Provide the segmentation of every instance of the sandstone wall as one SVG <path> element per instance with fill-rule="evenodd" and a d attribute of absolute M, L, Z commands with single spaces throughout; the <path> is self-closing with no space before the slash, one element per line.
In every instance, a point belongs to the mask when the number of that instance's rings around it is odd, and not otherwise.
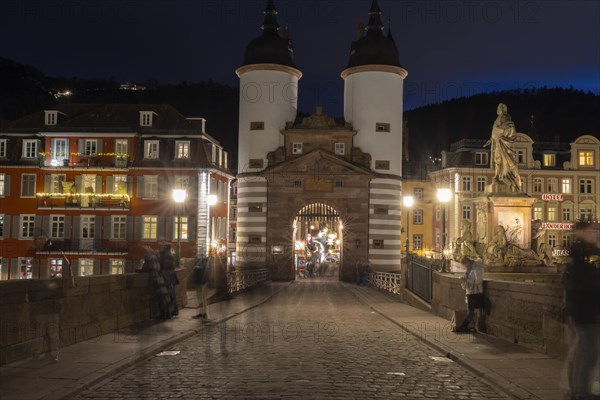
<path fill-rule="evenodd" d="M 94 276 L 69 279 L 23 280 L 0 281 L 0 365 L 30 357 L 38 351 L 47 352 L 49 347 L 48 334 L 51 324 L 58 324 L 60 339 L 60 347 L 66 346 L 112 332 L 118 334 L 119 330 L 149 320 L 157 308 L 151 297 L 149 274 L 137 273 L 135 274 Z M 187 271 L 182 269 L 177 271 L 180 284 L 177 288 L 178 305 L 182 308 L 186 302 Z"/>

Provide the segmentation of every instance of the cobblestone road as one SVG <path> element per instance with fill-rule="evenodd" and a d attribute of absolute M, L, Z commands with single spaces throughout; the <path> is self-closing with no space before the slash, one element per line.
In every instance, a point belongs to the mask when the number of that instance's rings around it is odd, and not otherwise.
<path fill-rule="evenodd" d="M 157 399 L 166 398 L 195 399 L 380 399 L 404 398 L 411 399 L 506 399 L 502 395 L 470 373 L 374 312 L 337 282 L 302 281 L 294 283 L 261 306 L 218 325 L 207 325 L 201 334 L 170 348 L 179 354 L 155 356 L 94 388 L 80 394 L 77 399 Z"/>

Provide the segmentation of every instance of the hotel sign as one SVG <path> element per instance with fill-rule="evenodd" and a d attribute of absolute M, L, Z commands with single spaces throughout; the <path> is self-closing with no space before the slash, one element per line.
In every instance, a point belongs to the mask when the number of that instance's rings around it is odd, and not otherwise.
<path fill-rule="evenodd" d="M 554 230 L 572 230 L 574 224 L 572 223 L 561 223 L 547 222 L 543 222 L 541 225 L 541 229 Z"/>
<path fill-rule="evenodd" d="M 563 200 L 563 195 L 561 194 L 543 194 L 542 193 L 541 198 L 543 201 L 555 201 L 562 202 Z"/>

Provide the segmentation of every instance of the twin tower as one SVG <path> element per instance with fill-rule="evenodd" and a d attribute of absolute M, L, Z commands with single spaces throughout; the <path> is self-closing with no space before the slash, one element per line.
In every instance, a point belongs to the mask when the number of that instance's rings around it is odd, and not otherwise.
<path fill-rule="evenodd" d="M 294 279 L 294 266 L 299 267 L 305 254 L 303 245 L 324 226 L 339 238 L 340 279 L 353 280 L 354 263 L 369 262 L 375 270 L 394 268 L 400 266 L 401 234 L 401 198 L 403 103 L 403 82 L 408 72 L 400 65 L 397 47 L 390 32 L 385 36 L 378 0 L 372 0 L 368 25 L 359 29 L 359 38 L 352 43 L 348 64 L 341 74 L 345 83 L 344 106 L 345 124 L 340 125 L 320 111 L 300 123 L 296 121 L 301 71 L 296 67 L 292 44 L 286 30 L 280 35 L 273 1 L 268 1 L 261 35 L 248 44 L 243 65 L 236 70 L 240 80 L 239 140 L 236 254 L 237 264 L 241 269 L 270 266 L 273 279 Z"/>
<path fill-rule="evenodd" d="M 373 0 L 369 14 L 369 21 L 365 29 L 359 29 L 359 38 L 352 43 L 348 64 L 341 74 L 344 81 L 344 117 L 357 133 L 354 139 L 354 146 L 371 155 L 373 172 L 401 176 L 402 160 L 402 144 L 403 82 L 408 72 L 400 65 L 398 51 L 390 29 L 385 36 L 378 0 Z M 300 81 L 303 73 L 295 66 L 292 42 L 285 31 L 280 37 L 276 11 L 273 1 L 269 0 L 264 12 L 265 16 L 261 35 L 248 44 L 243 65 L 236 72 L 240 79 L 239 146 L 238 168 L 240 173 L 257 172 L 267 167 L 267 154 L 284 145 L 282 131 L 287 124 L 296 120 Z M 255 134 L 260 130 L 260 138 Z M 375 160 L 390 161 L 381 163 Z"/>

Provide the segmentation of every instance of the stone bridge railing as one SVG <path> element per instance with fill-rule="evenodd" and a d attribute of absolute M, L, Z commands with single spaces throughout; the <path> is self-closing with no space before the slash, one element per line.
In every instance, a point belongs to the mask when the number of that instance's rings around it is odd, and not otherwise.
<path fill-rule="evenodd" d="M 242 270 L 229 272 L 227 275 L 227 290 L 229 294 L 235 294 L 252 287 L 259 283 L 269 279 L 269 269 L 262 269 Z"/>

